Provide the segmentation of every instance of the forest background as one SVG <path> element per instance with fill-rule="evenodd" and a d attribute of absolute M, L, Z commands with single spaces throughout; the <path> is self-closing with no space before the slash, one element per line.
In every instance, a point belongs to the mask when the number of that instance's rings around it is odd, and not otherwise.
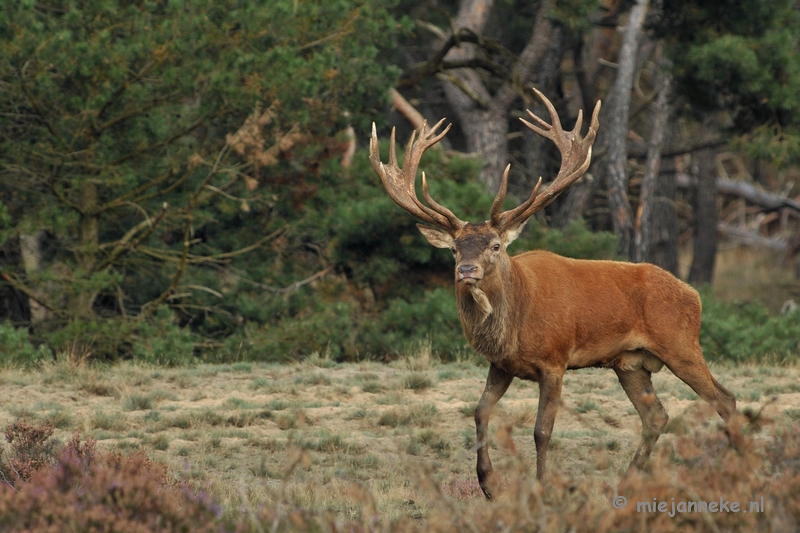
<path fill-rule="evenodd" d="M 530 224 L 510 252 L 544 248 L 567 256 L 654 262 L 701 288 L 704 300 L 703 346 L 709 360 L 797 359 L 800 319 L 789 298 L 800 293 L 790 268 L 798 251 L 800 132 L 800 9 L 793 0 L 763 1 L 485 0 L 173 1 L 11 1 L 0 7 L 0 278 L 0 363 L 28 365 L 61 355 L 102 360 L 133 359 L 176 366 L 195 361 L 289 361 L 320 353 L 339 361 L 388 360 L 424 349 L 446 361 L 469 355 L 456 312 L 449 253 L 429 247 L 414 226 L 415 220 L 389 199 L 366 159 L 369 133 L 375 121 L 385 157 L 391 127 L 402 144 L 423 119 L 453 121 L 451 133 L 422 162 L 434 197 L 467 220 L 485 220 L 505 164 L 511 163 L 509 207 L 528 195 L 539 175 L 548 183 L 560 164 L 555 149 L 519 124 L 526 108 L 545 116 L 530 87 L 538 88 L 553 101 L 567 127 L 602 99 L 601 125 L 590 172 Z M 719 243 L 743 243 L 784 268 L 767 274 L 777 285 L 747 302 L 714 296 L 713 281 Z M 738 272 L 743 281 L 751 274 L 744 264 Z"/>

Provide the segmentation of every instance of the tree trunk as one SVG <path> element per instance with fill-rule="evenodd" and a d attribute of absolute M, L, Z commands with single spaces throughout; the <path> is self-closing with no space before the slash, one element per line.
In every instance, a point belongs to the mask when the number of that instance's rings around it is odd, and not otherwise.
<path fill-rule="evenodd" d="M 660 174 L 655 184 L 654 199 L 652 206 L 651 223 L 651 235 L 648 253 L 648 261 L 661 267 L 679 277 L 678 250 L 678 235 L 679 231 L 677 211 L 675 202 L 676 194 L 676 176 L 674 172 L 665 172 Z"/>
<path fill-rule="evenodd" d="M 23 266 L 25 272 L 28 277 L 33 276 L 40 272 L 42 259 L 41 245 L 41 241 L 44 231 L 40 230 L 30 235 L 20 234 L 19 239 L 20 253 Z M 40 323 L 48 318 L 48 310 L 32 298 L 28 298 L 29 302 L 30 315 L 32 324 Z"/>
<path fill-rule="evenodd" d="M 620 2 L 606 3 L 592 18 L 605 22 L 594 27 L 588 35 L 589 46 L 584 47 L 583 35 L 574 36 L 572 51 L 576 78 L 580 89 L 583 109 L 587 112 L 593 108 L 596 102 L 598 81 L 603 69 L 609 68 L 602 64 L 601 60 L 609 57 L 616 33 L 613 24 L 609 24 L 609 20 L 617 20 Z M 604 105 L 601 111 L 600 120 L 601 125 L 594 146 L 595 157 L 589 172 L 582 179 L 575 183 L 562 195 L 563 199 L 551 224 L 557 228 L 565 228 L 574 220 L 583 216 L 591 206 L 591 202 L 602 179 L 604 173 L 600 168 L 601 158 L 596 154 L 604 152 L 607 145 L 606 125 L 608 121 L 608 105 Z"/>
<path fill-rule="evenodd" d="M 700 151 L 695 155 L 696 159 L 698 180 L 694 204 L 694 241 L 693 245 L 694 255 L 688 279 L 690 283 L 697 285 L 711 283 L 713 275 L 717 245 L 717 209 L 716 198 L 717 194 L 716 181 L 716 152 L 711 149 L 705 149 Z"/>
<path fill-rule="evenodd" d="M 519 186 L 517 191 L 511 189 L 519 198 L 527 198 L 540 177 L 547 181 L 556 175 L 559 166 L 557 151 L 551 141 L 543 138 L 528 128 L 523 128 L 525 152 L 526 178 Z M 558 91 L 559 71 L 565 51 L 564 40 L 564 31 L 560 28 L 554 28 L 546 54 L 540 67 L 531 80 L 541 92 L 547 95 L 556 95 Z M 539 117 L 549 117 L 546 107 L 536 99 L 528 108 Z"/>
<path fill-rule="evenodd" d="M 474 70 L 468 69 L 458 69 L 449 72 L 451 82 L 444 83 L 444 92 L 457 117 L 467 142 L 469 151 L 479 153 L 485 162 L 480 174 L 480 179 L 492 193 L 497 189 L 504 169 L 508 162 L 507 138 L 508 132 L 508 110 L 517 98 L 517 88 L 505 82 L 493 96 Z M 526 84 L 542 60 L 547 50 L 552 32 L 552 25 L 547 15 L 554 0 L 545 0 L 541 6 L 529 41 L 520 55 L 516 67 L 516 72 L 521 83 Z M 455 29 L 468 28 L 477 33 L 481 33 L 488 19 L 495 0 L 463 0 L 454 23 Z M 474 46 L 463 44 L 459 47 L 451 49 L 445 57 L 449 60 L 471 58 L 474 53 Z"/>
<path fill-rule="evenodd" d="M 617 77 L 611 90 L 610 121 L 608 125 L 608 151 L 606 168 L 608 181 L 609 207 L 614 232 L 619 237 L 618 253 L 630 260 L 633 258 L 633 231 L 634 227 L 631 207 L 627 195 L 628 182 L 626 169 L 627 159 L 627 140 L 629 112 L 632 86 L 636 67 L 636 56 L 643 24 L 650 0 L 639 0 L 632 9 L 625 30 L 618 65 Z"/>
<path fill-rule="evenodd" d="M 468 143 L 469 151 L 481 154 L 484 162 L 480 175 L 480 179 L 492 194 L 497 191 L 505 167 L 508 163 L 508 123 L 507 110 L 498 106 L 493 101 L 487 110 L 474 109 L 465 114 L 469 116 L 467 123 L 461 119 L 462 128 Z"/>
<path fill-rule="evenodd" d="M 642 183 L 635 227 L 634 262 L 646 262 L 650 260 L 649 249 L 653 240 L 653 223 L 652 216 L 656 181 L 659 175 L 661 159 L 661 151 L 663 147 L 669 114 L 668 98 L 671 80 L 669 74 L 665 74 L 662 78 L 661 85 L 653 110 L 653 125 Z M 660 66 L 664 66 L 662 60 Z"/>
<path fill-rule="evenodd" d="M 97 263 L 97 256 L 99 249 L 99 218 L 96 213 L 98 205 L 98 193 L 97 186 L 90 177 L 85 179 L 81 187 L 80 207 L 81 211 L 79 223 L 79 241 L 76 256 L 78 273 L 82 278 L 83 283 L 78 282 L 76 288 L 75 305 L 73 309 L 76 316 L 89 317 L 93 314 L 93 304 L 97 293 L 88 282 L 88 277 L 92 274 Z"/>
<path fill-rule="evenodd" d="M 29 303 L 34 301 L 22 291 L 0 278 L 0 321 L 9 321 L 16 326 L 30 323 L 31 316 Z M 0 268 L 12 272 L 18 269 L 19 265 L 24 263 L 21 257 L 21 244 L 18 239 L 8 238 L 0 247 Z"/>

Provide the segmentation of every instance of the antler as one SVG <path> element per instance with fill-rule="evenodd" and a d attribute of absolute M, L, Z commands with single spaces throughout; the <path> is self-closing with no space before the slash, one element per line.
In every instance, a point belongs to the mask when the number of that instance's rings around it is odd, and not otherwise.
<path fill-rule="evenodd" d="M 574 129 L 568 133 L 563 130 L 557 112 L 552 104 L 541 92 L 534 88 L 533 90 L 546 106 L 551 116 L 552 126 L 528 110 L 530 117 L 537 122 L 538 126 L 521 119 L 525 125 L 541 136 L 553 141 L 561 153 L 562 158 L 561 167 L 555 180 L 545 192 L 538 196 L 538 191 L 542 182 L 541 177 L 528 200 L 512 210 L 500 213 L 500 209 L 505 197 L 507 187 L 508 167 L 504 173 L 498 193 L 493 203 L 491 213 L 491 224 L 501 231 L 516 223 L 526 220 L 553 201 L 562 191 L 581 177 L 588 168 L 591 161 L 592 145 L 595 139 L 599 123 L 598 117 L 601 105 L 599 100 L 595 106 L 587 135 L 582 139 L 580 134 L 583 118 L 582 111 L 580 111 Z"/>
<path fill-rule="evenodd" d="M 380 158 L 376 128 L 374 122 L 370 144 L 370 158 L 373 168 L 380 178 L 389 196 L 399 205 L 411 214 L 430 224 L 437 226 L 453 234 L 465 224 L 448 209 L 434 201 L 429 195 L 425 173 L 422 174 L 423 196 L 428 205 L 421 203 L 417 197 L 415 189 L 416 174 L 422 155 L 426 150 L 440 141 L 450 129 L 450 124 L 441 133 L 435 134 L 446 119 L 442 119 L 431 129 L 427 130 L 427 121 L 424 121 L 419 133 L 419 139 L 415 142 L 415 132 L 411 135 L 406 148 L 402 170 L 398 165 L 395 146 L 395 128 L 391 132 L 389 162 L 387 166 L 383 164 Z"/>

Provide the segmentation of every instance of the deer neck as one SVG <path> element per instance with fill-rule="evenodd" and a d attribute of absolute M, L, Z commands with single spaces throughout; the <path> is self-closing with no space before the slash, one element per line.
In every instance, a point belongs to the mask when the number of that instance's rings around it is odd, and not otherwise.
<path fill-rule="evenodd" d="M 456 292 L 459 316 L 467 338 L 472 347 L 493 363 L 514 355 L 517 347 L 517 337 L 513 322 L 515 314 L 517 295 L 520 291 L 519 284 L 523 282 L 516 272 L 509 257 L 500 258 L 499 263 L 490 275 L 485 277 L 478 286 L 469 286 L 457 285 Z"/>

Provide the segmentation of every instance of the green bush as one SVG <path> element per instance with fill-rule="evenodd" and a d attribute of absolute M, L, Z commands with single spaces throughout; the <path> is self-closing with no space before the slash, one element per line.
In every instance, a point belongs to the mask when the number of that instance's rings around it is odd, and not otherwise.
<path fill-rule="evenodd" d="M 617 238 L 614 234 L 607 232 L 592 232 L 586 225 L 582 219 L 575 219 L 564 230 L 554 229 L 549 229 L 534 221 L 530 222 L 525 233 L 509 247 L 509 252 L 513 255 L 527 251 L 540 249 L 550 251 L 566 257 L 581 259 L 616 259 Z"/>
<path fill-rule="evenodd" d="M 363 338 L 371 353 L 395 355 L 418 353 L 422 347 L 430 347 L 431 352 L 444 360 L 451 360 L 471 349 L 464 336 L 458 315 L 454 291 L 452 287 L 443 288 L 439 287 L 424 291 L 407 299 L 403 298 L 395 298 L 389 302 L 387 308 L 365 327 Z"/>
<path fill-rule="evenodd" d="M 148 363 L 175 366 L 185 365 L 194 361 L 194 343 L 196 335 L 188 328 L 178 326 L 171 310 L 166 306 L 161 306 L 151 318 L 138 324 L 137 338 L 132 347 L 134 358 Z"/>
<path fill-rule="evenodd" d="M 703 292 L 703 312 L 701 328 L 701 342 L 706 358 L 710 360 L 725 360 L 737 362 L 750 361 L 776 361 L 797 360 L 800 350 L 800 312 L 795 312 L 774 316 L 760 303 L 730 302 L 720 301 Z"/>
<path fill-rule="evenodd" d="M 21 366 L 32 366 L 37 365 L 46 360 L 52 360 L 53 356 L 49 348 L 45 345 L 34 347 L 30 340 L 27 328 L 15 328 L 9 322 L 0 323 L 0 366 L 6 366 L 10 365 Z"/>

